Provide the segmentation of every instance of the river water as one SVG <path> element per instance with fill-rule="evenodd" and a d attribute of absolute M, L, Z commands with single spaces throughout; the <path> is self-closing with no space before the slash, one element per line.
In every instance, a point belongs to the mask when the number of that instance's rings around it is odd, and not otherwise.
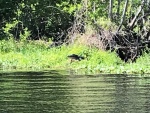
<path fill-rule="evenodd" d="M 50 71 L 48 72 L 18 72 L 8 73 L 6 72 L 0 73 L 0 113 L 150 113 L 150 75 L 145 76 L 133 75 L 75 75 L 69 74 L 71 75 L 65 75 L 60 73 L 56 71 Z"/>

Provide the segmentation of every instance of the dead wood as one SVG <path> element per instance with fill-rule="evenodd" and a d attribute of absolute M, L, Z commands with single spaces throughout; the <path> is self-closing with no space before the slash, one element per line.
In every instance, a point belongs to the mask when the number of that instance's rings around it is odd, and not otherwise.
<path fill-rule="evenodd" d="M 141 35 L 135 32 L 130 29 L 125 29 L 125 30 L 118 33 L 117 34 L 112 32 L 111 31 L 102 29 L 102 27 L 98 25 L 96 25 L 95 29 L 97 30 L 97 34 L 100 38 L 99 37 L 100 43 L 101 41 L 103 45 L 105 48 L 103 49 L 107 50 L 116 51 L 116 52 L 121 59 L 126 62 L 131 61 L 133 62 L 137 60 L 136 59 L 142 55 L 146 48 L 150 48 L 150 39 L 149 41 L 145 40 L 146 38 L 146 36 L 143 40 L 141 37 Z"/>
<path fill-rule="evenodd" d="M 130 23 L 129 22 L 128 28 L 132 30 L 134 26 L 137 19 L 138 19 L 139 15 L 141 12 L 144 6 L 144 2 L 142 2 L 142 3 L 139 7 L 137 12 L 135 16 Z"/>

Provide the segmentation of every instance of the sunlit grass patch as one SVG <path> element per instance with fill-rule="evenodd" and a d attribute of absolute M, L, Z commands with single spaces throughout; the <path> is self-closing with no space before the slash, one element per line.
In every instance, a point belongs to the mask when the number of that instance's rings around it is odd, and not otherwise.
<path fill-rule="evenodd" d="M 0 41 L 1 45 L 0 46 L 0 68 L 3 69 L 23 69 L 29 70 L 27 69 L 38 70 L 51 69 L 66 70 L 70 69 L 72 70 L 76 70 L 80 72 L 91 73 L 129 73 L 133 74 L 134 73 L 150 73 L 150 63 L 149 58 L 150 60 L 150 55 L 145 53 L 144 55 L 137 59 L 137 61 L 133 63 L 126 63 L 122 61 L 121 60 L 114 52 L 106 51 L 95 48 L 92 48 L 82 44 L 77 43 L 70 45 L 63 45 L 58 47 L 48 48 L 48 43 L 38 41 L 22 41 L 22 42 L 11 40 L 10 41 L 2 40 L 3 41 Z M 67 56 L 72 54 L 76 54 L 84 57 L 85 58 L 80 61 L 78 61 L 70 62 L 70 60 Z"/>

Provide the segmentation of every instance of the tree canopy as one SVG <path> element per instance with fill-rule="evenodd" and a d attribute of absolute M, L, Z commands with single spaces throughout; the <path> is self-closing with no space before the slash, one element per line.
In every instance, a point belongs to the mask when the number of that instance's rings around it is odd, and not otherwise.
<path fill-rule="evenodd" d="M 78 21 L 81 19 L 80 23 L 84 24 L 84 26 L 88 24 L 93 24 L 93 22 L 97 23 L 100 25 L 105 26 L 105 24 L 109 21 L 122 28 L 126 28 L 133 24 L 133 19 L 138 11 L 137 10 L 141 5 L 142 3 L 142 8 L 140 12 L 139 13 L 137 18 L 135 18 L 136 25 L 132 25 L 132 26 L 136 32 L 140 32 L 138 30 L 139 27 L 141 29 L 140 33 L 144 29 L 144 33 L 147 29 L 149 32 L 149 20 L 150 0 L 94 0 L 42 0 L 44 1 L 38 0 L 0 0 L 0 35 L 1 35 L 0 39 L 12 37 L 12 36 L 17 39 L 19 39 L 20 35 L 24 35 L 26 31 L 30 33 L 26 37 L 26 38 L 31 39 L 46 39 L 50 38 L 56 41 L 64 39 L 67 35 L 68 31 L 69 28 L 73 26 L 75 20 Z"/>

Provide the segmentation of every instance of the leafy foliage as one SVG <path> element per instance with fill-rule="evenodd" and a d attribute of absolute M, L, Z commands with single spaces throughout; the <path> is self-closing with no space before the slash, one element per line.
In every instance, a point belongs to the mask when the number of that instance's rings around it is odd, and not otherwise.
<path fill-rule="evenodd" d="M 56 38 L 64 38 L 64 37 L 66 34 L 67 29 L 72 25 L 73 19 L 73 14 L 74 6 L 72 5 L 70 5 L 70 9 L 69 10 L 65 8 L 67 4 L 63 4 L 66 3 L 70 3 L 66 1 L 68 0 L 64 0 L 64 2 L 61 2 L 61 0 L 53 1 L 45 0 L 43 1 L 39 0 L 33 1 L 35 0 L 29 0 L 17 2 L 14 3 L 12 0 L 7 1 L 9 2 L 4 1 L 0 1 L 2 5 L 0 14 L 2 15 L 0 19 L 3 24 L 2 23 L 1 29 L 2 27 L 5 29 L 2 29 L 7 36 L 11 34 L 17 39 L 21 38 L 20 37 L 20 31 L 22 35 L 25 29 L 27 29 L 32 32 L 31 33 L 30 38 L 33 39 L 39 39 L 45 36 L 49 38 L 53 38 L 55 40 L 60 40 Z M 66 9 L 67 11 L 63 10 Z M 10 3 L 12 2 L 13 4 Z M 63 5 L 58 5 L 61 4 Z M 6 6 L 8 7 L 3 7 Z M 57 7 L 60 6 L 62 7 Z M 15 25 L 14 23 L 15 21 Z"/>
<path fill-rule="evenodd" d="M 21 35 L 23 35 L 25 31 L 29 31 L 31 33 L 30 34 L 27 39 L 41 39 L 45 36 L 47 41 L 49 37 L 55 41 L 63 40 L 65 39 L 68 32 L 68 28 L 70 28 L 74 23 L 74 19 L 78 16 L 82 16 L 82 18 L 86 18 L 87 19 L 83 19 L 84 23 L 93 24 L 93 21 L 95 21 L 100 24 L 100 25 L 105 26 L 104 24 L 109 20 L 108 14 L 109 4 L 110 4 L 108 0 L 87 0 L 89 1 L 83 0 L 43 0 L 45 1 L 37 0 L 22 0 L 18 1 L 8 0 L 1 0 L 0 3 L 0 28 L 1 30 L 0 35 L 1 35 L 0 39 L 13 36 L 16 39 L 20 39 Z M 118 25 L 120 22 L 121 17 L 124 6 L 124 1 L 117 0 L 115 1 L 113 0 L 113 7 L 114 5 L 112 12 L 113 16 L 111 22 L 113 22 Z M 124 23 L 125 26 L 130 20 L 127 19 L 130 19 L 134 15 L 138 6 L 140 5 L 141 1 L 137 0 L 131 0 L 133 1 L 129 1 L 129 3 L 126 14 L 126 19 Z M 148 0 L 145 4 L 144 10 L 148 12 L 148 7 L 149 5 Z M 76 13 L 80 10 L 84 10 L 80 14 Z M 106 19 L 106 22 L 101 21 Z"/>

